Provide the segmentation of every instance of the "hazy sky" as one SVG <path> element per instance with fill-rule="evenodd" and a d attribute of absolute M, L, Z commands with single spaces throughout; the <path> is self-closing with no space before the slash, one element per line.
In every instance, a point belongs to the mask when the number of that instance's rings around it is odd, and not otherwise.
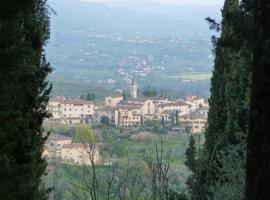
<path fill-rule="evenodd" d="M 130 1 L 134 1 L 139 2 L 139 1 L 156 2 L 168 3 L 179 4 L 185 4 L 200 5 L 204 4 L 205 5 L 210 5 L 223 4 L 224 0 L 81 0 L 81 1 L 98 2 L 113 2 Z"/>

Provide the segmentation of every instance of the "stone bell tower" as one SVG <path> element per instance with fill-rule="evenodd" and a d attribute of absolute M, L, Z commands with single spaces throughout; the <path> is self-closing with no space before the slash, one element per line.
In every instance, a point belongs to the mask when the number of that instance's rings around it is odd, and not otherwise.
<path fill-rule="evenodd" d="M 133 79 L 131 85 L 131 90 L 130 94 L 131 98 L 136 99 L 137 97 L 138 89 L 136 81 Z"/>

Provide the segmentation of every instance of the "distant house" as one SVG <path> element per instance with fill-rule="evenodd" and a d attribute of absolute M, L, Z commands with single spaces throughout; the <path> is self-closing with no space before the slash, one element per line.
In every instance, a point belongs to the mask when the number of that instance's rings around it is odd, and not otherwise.
<path fill-rule="evenodd" d="M 201 133 L 205 131 L 207 122 L 207 117 L 205 115 L 193 114 L 190 114 L 182 116 L 181 117 L 180 119 L 181 125 L 186 125 L 184 126 L 189 127 L 189 130 L 193 133 Z"/>
<path fill-rule="evenodd" d="M 92 161 L 95 165 L 99 159 L 99 149 L 98 145 L 92 145 L 77 143 L 73 143 L 71 144 L 65 144 L 62 146 L 61 157 L 63 161 L 71 164 L 86 165 L 91 165 Z"/>
<path fill-rule="evenodd" d="M 49 101 L 47 108 L 48 111 L 53 115 L 51 119 L 48 120 L 50 121 L 59 122 L 65 124 L 78 124 L 84 122 L 88 122 L 93 118 L 94 114 L 94 110 L 95 104 L 94 106 L 94 101 L 83 100 L 77 99 L 54 98 L 53 98 Z"/>
<path fill-rule="evenodd" d="M 209 106 L 203 106 L 205 107 L 200 107 L 194 111 L 194 113 L 200 115 L 204 115 L 206 118 L 208 116 L 209 108 Z"/>
<path fill-rule="evenodd" d="M 162 118 L 164 119 L 165 123 L 173 121 L 172 120 L 173 116 L 175 116 L 176 112 L 177 111 L 171 110 L 165 110 L 163 111 L 158 113 L 158 119 L 161 120 L 162 120 Z"/>
<path fill-rule="evenodd" d="M 200 106 L 205 105 L 205 99 L 203 97 L 193 96 L 189 96 L 187 97 L 185 102 L 190 105 L 192 110 L 198 109 Z"/>
<path fill-rule="evenodd" d="M 141 108 L 140 106 L 132 105 L 119 105 L 116 112 L 116 125 L 119 126 L 123 126 L 127 127 L 134 126 L 138 126 L 142 124 L 142 120 L 143 120 L 141 113 Z"/>
<path fill-rule="evenodd" d="M 174 112 L 178 111 L 180 115 L 183 115 L 188 114 L 190 106 L 187 104 L 183 102 L 172 102 L 170 103 L 160 104 L 158 107 L 158 112 L 161 113 L 165 111 L 174 111 Z"/>
<path fill-rule="evenodd" d="M 95 112 L 96 113 L 95 116 L 95 121 L 97 124 L 101 123 L 102 116 L 103 117 L 108 117 L 110 124 L 116 124 L 116 108 L 112 107 L 102 107 L 98 108 Z"/>
<path fill-rule="evenodd" d="M 68 164 L 76 164 L 83 165 L 81 164 L 91 165 L 91 159 L 95 164 L 99 159 L 99 146 L 97 145 L 93 145 L 78 143 L 72 143 L 72 139 L 69 137 L 64 136 L 56 134 L 51 134 L 46 142 L 45 147 L 43 153 L 43 157 L 49 160 L 56 158 L 60 159 L 61 162 L 64 162 Z"/>
<path fill-rule="evenodd" d="M 105 98 L 105 106 L 108 107 L 116 107 L 119 102 L 123 101 L 123 94 L 119 93 L 116 93 L 116 94 L 109 96 Z"/>
<path fill-rule="evenodd" d="M 50 134 L 50 135 L 46 142 L 43 154 L 44 157 L 49 159 L 55 157 L 61 157 L 61 150 L 63 145 L 66 144 L 71 144 L 72 142 L 72 138 L 56 134 Z"/>

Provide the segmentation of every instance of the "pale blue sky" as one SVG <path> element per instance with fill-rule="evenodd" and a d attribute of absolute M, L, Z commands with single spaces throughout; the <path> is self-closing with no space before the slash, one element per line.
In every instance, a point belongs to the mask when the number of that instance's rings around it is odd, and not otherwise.
<path fill-rule="evenodd" d="M 140 2 L 138 1 L 155 2 L 167 3 L 180 4 L 180 5 L 183 4 L 202 5 L 215 5 L 219 4 L 219 5 L 223 4 L 224 0 L 81 0 L 81 1 L 98 2 L 110 2 L 133 1 Z"/>

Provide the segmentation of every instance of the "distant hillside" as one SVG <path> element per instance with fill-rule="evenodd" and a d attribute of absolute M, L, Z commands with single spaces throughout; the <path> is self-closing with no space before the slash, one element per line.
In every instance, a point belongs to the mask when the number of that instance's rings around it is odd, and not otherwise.
<path fill-rule="evenodd" d="M 57 77 L 71 80 L 73 83 L 81 80 L 90 83 L 93 87 L 110 89 L 125 88 L 132 78 L 136 78 L 142 87 L 150 84 L 165 91 L 169 89 L 172 93 L 185 92 L 208 93 L 209 87 L 209 81 L 198 83 L 194 82 L 190 84 L 181 80 L 166 78 L 166 84 L 164 84 L 164 77 L 169 77 L 173 74 L 188 72 L 196 72 L 207 73 L 211 72 L 212 68 L 211 44 L 210 39 L 212 33 L 209 30 L 204 18 L 208 16 L 212 16 L 218 18 L 219 14 L 217 7 L 213 6 L 178 6 L 166 5 L 155 3 L 116 3 L 104 4 L 84 2 L 79 0 L 50 0 L 50 6 L 56 11 L 57 15 L 52 15 L 51 26 L 51 39 L 47 47 L 47 52 L 48 58 L 55 70 L 52 76 L 52 80 L 57 80 L 57 84 L 63 85 Z M 54 91 L 57 95 L 62 91 L 57 87 Z"/>

